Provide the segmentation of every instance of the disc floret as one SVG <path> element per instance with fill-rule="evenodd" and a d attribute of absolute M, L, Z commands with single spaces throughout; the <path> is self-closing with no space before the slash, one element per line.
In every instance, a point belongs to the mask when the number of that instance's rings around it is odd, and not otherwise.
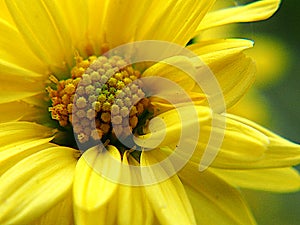
<path fill-rule="evenodd" d="M 114 55 L 110 57 L 102 56 L 98 57 L 92 56 L 85 60 L 76 54 L 76 64 L 71 71 L 71 78 L 64 80 L 59 80 L 53 75 L 49 76 L 53 87 L 46 87 L 51 101 L 51 105 L 49 109 L 52 119 L 57 120 L 60 126 L 65 127 L 71 124 L 73 128 L 74 135 L 80 143 L 84 143 L 112 137 L 125 138 L 130 135 L 132 131 L 138 124 L 139 118 L 149 106 L 149 101 L 145 96 L 140 79 L 141 74 L 125 61 L 122 57 Z"/>

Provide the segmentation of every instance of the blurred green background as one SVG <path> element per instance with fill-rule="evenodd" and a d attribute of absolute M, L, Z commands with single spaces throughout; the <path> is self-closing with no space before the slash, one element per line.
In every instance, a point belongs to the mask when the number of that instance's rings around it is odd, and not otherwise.
<path fill-rule="evenodd" d="M 229 38 L 233 37 L 250 39 L 255 41 L 254 48 L 247 50 L 247 54 L 254 58 L 257 64 L 257 79 L 253 86 L 239 103 L 233 108 L 228 110 L 230 112 L 245 117 L 262 125 L 282 136 L 292 141 L 300 144 L 300 34 L 300 0 L 283 0 L 279 10 L 276 14 L 266 21 L 228 25 L 206 31 L 197 38 L 198 41 L 214 38 Z M 259 225 L 300 225 L 300 192 L 294 193 L 276 194 L 262 191 L 242 190 L 245 197 L 248 202 Z M 246 3 L 254 2 L 254 0 L 217 0 L 216 9 L 231 6 L 242 5 Z M 300 165 L 296 168 L 300 171 Z"/>
<path fill-rule="evenodd" d="M 254 40 L 259 48 L 261 36 L 268 37 L 274 40 L 272 49 L 265 48 L 264 51 L 268 51 L 264 59 L 269 65 L 273 65 L 277 72 L 276 76 L 268 81 L 264 82 L 258 82 L 255 87 L 258 91 L 260 95 L 258 101 L 266 106 L 269 113 L 267 120 L 260 122 L 264 125 L 282 136 L 294 142 L 300 143 L 300 42 L 300 0 L 283 0 L 280 9 L 273 17 L 268 20 L 249 24 L 243 24 L 239 29 L 241 37 L 246 37 Z M 259 225 L 300 225 L 300 192 L 296 193 L 282 194 L 275 194 L 264 192 L 258 192 L 243 190 L 248 201 L 257 219 Z M 236 5 L 246 1 L 235 1 Z M 259 76 L 263 75 L 263 71 L 259 71 Z M 272 54 L 273 49 L 279 50 Z M 300 170 L 300 165 L 297 169 Z"/>
<path fill-rule="evenodd" d="M 300 0 L 283 0 L 279 11 L 269 20 L 251 24 L 250 27 L 244 26 L 245 30 L 249 29 L 253 36 L 254 41 L 256 34 L 264 34 L 275 37 L 285 45 L 282 48 L 284 55 L 287 59 L 287 62 L 283 71 L 279 71 L 284 73 L 279 82 L 275 84 L 271 84 L 261 91 L 268 101 L 272 109 L 272 113 L 270 116 L 270 127 L 275 131 L 285 137 L 293 141 L 300 143 L 300 106 L 299 102 L 300 98 L 300 37 Z M 269 58 L 270 61 L 276 61 L 276 59 Z"/>

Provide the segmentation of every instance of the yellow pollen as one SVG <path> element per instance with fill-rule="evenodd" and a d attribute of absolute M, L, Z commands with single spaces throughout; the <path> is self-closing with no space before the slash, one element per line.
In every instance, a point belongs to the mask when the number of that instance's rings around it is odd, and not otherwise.
<path fill-rule="evenodd" d="M 57 120 L 62 127 L 72 125 L 74 134 L 79 142 L 84 143 L 104 138 L 109 139 L 115 136 L 126 138 L 128 134 L 128 123 L 130 132 L 138 125 L 140 115 L 148 108 L 149 100 L 145 98 L 145 94 L 140 85 L 130 83 L 140 78 L 140 72 L 136 70 L 131 66 L 127 66 L 125 60 L 119 56 L 113 56 L 109 57 L 101 56 L 100 57 L 92 56 L 85 60 L 77 54 L 75 56 L 76 65 L 71 69 L 71 77 L 66 80 L 58 80 L 54 75 L 50 75 L 49 80 L 53 83 L 46 88 L 52 105 L 49 109 L 52 119 Z"/>

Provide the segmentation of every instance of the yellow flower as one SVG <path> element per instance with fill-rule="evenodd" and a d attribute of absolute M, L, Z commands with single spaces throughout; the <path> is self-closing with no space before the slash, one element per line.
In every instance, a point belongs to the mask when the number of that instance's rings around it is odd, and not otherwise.
<path fill-rule="evenodd" d="M 247 54 L 255 59 L 257 68 L 256 80 L 251 88 L 239 102 L 233 107 L 228 110 L 228 112 L 251 120 L 268 127 L 273 126 L 271 116 L 272 107 L 270 105 L 267 98 L 263 94 L 264 90 L 270 88 L 280 81 L 284 80 L 284 75 L 287 74 L 289 53 L 284 43 L 279 41 L 275 37 L 264 35 L 255 35 L 255 48 L 247 50 Z M 269 59 L 272 58 L 272 63 Z"/>
<path fill-rule="evenodd" d="M 239 102 L 233 107 L 227 111 L 233 114 L 238 115 L 256 122 L 269 127 L 273 126 L 271 116 L 272 107 L 266 98 L 263 94 L 263 91 L 275 85 L 273 84 L 278 84 L 278 82 L 283 80 L 288 68 L 289 55 L 290 55 L 284 43 L 279 41 L 275 37 L 264 35 L 255 35 L 255 48 L 247 50 L 247 54 L 255 59 L 257 68 L 257 75 L 254 84 L 251 88 Z M 269 59 L 272 58 L 272 63 Z"/>
<path fill-rule="evenodd" d="M 7 0 L 1 1 L 0 38 L 0 110 L 1 114 L 0 135 L 1 148 L 0 155 L 1 174 L 0 183 L 0 224 L 226 224 L 256 224 L 236 186 L 273 191 L 290 191 L 299 190 L 300 185 L 298 173 L 290 167 L 300 162 L 300 147 L 245 119 L 224 113 L 225 108 L 210 99 L 224 99 L 226 107 L 231 107 L 241 98 L 251 84 L 255 70 L 253 62 L 242 51 L 253 46 L 251 41 L 234 39 L 206 41 L 184 48 L 189 40 L 205 29 L 229 23 L 254 21 L 269 18 L 277 9 L 280 1 L 270 0 L 259 1 L 247 5 L 208 13 L 214 0 L 196 1 L 192 0 L 176 1 L 127 1 L 115 0 L 99 1 Z M 124 46 L 130 56 L 138 56 L 140 43 L 148 52 L 161 56 L 160 62 L 149 60 L 141 49 L 143 62 L 129 63 L 119 46 L 128 43 L 134 43 Z M 198 86 L 197 77 L 188 76 L 196 71 L 202 80 L 211 81 L 204 76 L 213 72 L 223 93 L 209 93 L 211 85 Z M 195 55 L 169 55 L 170 51 L 169 47 L 181 46 L 186 51 L 193 51 Z M 199 58 L 212 70 L 199 63 Z M 180 87 L 178 93 L 169 88 Z M 193 144 L 196 149 L 185 149 Z M 135 41 L 156 40 L 151 42 L 137 42 Z M 168 97 L 167 101 L 161 97 Z"/>
<path fill-rule="evenodd" d="M 267 87 L 271 88 L 273 84 L 275 84 L 282 79 L 288 67 L 288 59 L 290 55 L 286 45 L 281 41 L 273 36 L 262 34 L 258 34 L 255 32 L 244 36 L 252 37 L 255 41 L 255 48 L 247 49 L 247 55 L 248 55 L 255 59 L 257 69 L 256 80 L 251 88 L 239 102 L 238 104 L 228 110 L 228 112 L 251 120 L 263 125 L 268 126 L 272 124 L 270 120 L 271 107 L 265 97 L 261 92 Z M 230 24 L 226 26 L 219 26 L 212 29 L 208 29 L 200 33 L 197 37 L 192 40 L 195 42 L 200 42 L 206 40 L 236 36 L 240 36 L 241 32 L 245 33 L 244 26 L 236 24 Z M 214 10 L 236 5 L 235 1 L 217 1 L 213 8 Z"/>

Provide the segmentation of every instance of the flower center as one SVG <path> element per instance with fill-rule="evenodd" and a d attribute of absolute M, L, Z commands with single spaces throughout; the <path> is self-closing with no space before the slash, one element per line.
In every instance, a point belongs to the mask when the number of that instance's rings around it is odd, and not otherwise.
<path fill-rule="evenodd" d="M 53 83 L 46 88 L 51 101 L 51 105 L 49 109 L 52 119 L 58 121 L 61 127 L 65 127 L 72 125 L 75 138 L 81 143 L 93 143 L 98 140 L 106 141 L 108 140 L 115 145 L 120 145 L 119 139 L 125 139 L 133 133 L 137 127 L 145 125 L 145 119 L 143 117 L 150 114 L 149 105 L 149 100 L 145 98 L 145 94 L 142 88 L 142 83 L 138 80 L 141 74 L 126 62 L 122 57 L 116 56 L 107 57 L 103 56 L 98 57 L 92 56 L 84 60 L 79 55 L 75 55 L 76 64 L 71 71 L 71 78 L 64 80 L 59 80 L 52 74 L 49 79 Z"/>

